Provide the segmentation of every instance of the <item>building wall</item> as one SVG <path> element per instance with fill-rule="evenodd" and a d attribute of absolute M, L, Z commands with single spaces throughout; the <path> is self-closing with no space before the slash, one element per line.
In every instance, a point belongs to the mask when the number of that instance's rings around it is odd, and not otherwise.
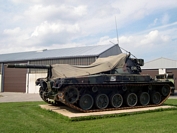
<path fill-rule="evenodd" d="M 0 92 L 2 92 L 2 86 L 1 88 L 2 84 L 2 75 L 0 73 Z"/>
<path fill-rule="evenodd" d="M 156 75 L 159 74 L 159 70 L 157 69 L 143 69 L 141 73 L 142 74 L 148 74 L 153 78 L 155 78 Z"/>
<path fill-rule="evenodd" d="M 2 69 L 2 64 L 0 64 L 0 74 L 2 74 L 2 71 L 1 73 Z"/>
<path fill-rule="evenodd" d="M 143 69 L 141 74 L 148 74 L 153 78 L 156 76 L 154 75 L 160 74 L 162 73 L 158 73 L 162 71 L 160 70 L 159 72 L 159 69 Z M 175 84 L 175 88 L 177 91 L 177 68 L 173 68 L 175 69 L 166 69 L 166 73 L 174 74 Z"/>
<path fill-rule="evenodd" d="M 175 81 L 174 79 L 175 84 L 175 88 L 177 91 L 177 68 L 175 69 L 166 69 L 167 74 L 168 73 L 170 73 L 174 74 L 174 77 Z"/>
<path fill-rule="evenodd" d="M 27 73 L 26 78 L 26 93 L 39 93 L 39 90 L 40 86 L 37 86 L 35 85 L 35 81 L 39 78 L 43 78 L 47 77 L 47 73 L 40 73 L 36 74 L 30 74 L 28 75 Z"/>
<path fill-rule="evenodd" d="M 59 64 L 63 64 L 78 65 L 89 65 L 95 61 L 97 57 L 93 56 L 95 57 L 83 57 L 69 58 L 53 59 L 46 60 L 42 60 L 30 61 L 30 64 L 42 65 L 46 65 Z M 30 73 L 46 73 L 47 71 L 48 70 L 34 69 L 30 69 Z"/>
<path fill-rule="evenodd" d="M 88 65 L 94 62 L 95 60 L 95 56 L 91 57 L 82 57 L 68 58 L 51 59 L 47 60 L 40 60 L 30 61 L 30 64 L 46 65 L 53 64 L 63 64 L 78 65 Z"/>
<path fill-rule="evenodd" d="M 2 74 L 3 76 L 2 71 L 3 71 L 2 66 L 4 64 L 0 64 L 0 92 L 4 91 L 1 89 L 3 89 L 2 86 L 3 84 L 2 81 L 3 83 L 2 78 Z"/>

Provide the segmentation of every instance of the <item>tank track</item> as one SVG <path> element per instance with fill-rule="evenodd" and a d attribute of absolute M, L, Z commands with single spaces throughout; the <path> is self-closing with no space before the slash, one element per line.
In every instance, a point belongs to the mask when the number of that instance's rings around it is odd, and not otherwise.
<path fill-rule="evenodd" d="M 141 108 L 154 107 L 162 105 L 168 98 L 170 96 L 171 90 L 170 91 L 167 96 L 163 96 L 163 98 L 160 103 L 156 104 L 149 103 L 149 104 L 145 106 L 141 105 L 137 105 L 132 107 L 123 106 L 118 108 L 112 108 L 114 107 L 102 109 L 95 109 L 85 110 L 81 108 L 75 104 L 72 104 L 68 102 L 64 99 L 64 95 L 68 87 L 84 88 L 97 87 L 101 87 L 102 89 L 106 88 L 105 89 L 113 87 L 119 87 L 123 86 L 132 87 L 136 87 L 151 86 L 149 85 L 154 86 L 168 86 L 170 90 L 170 86 L 167 84 L 158 83 L 154 83 L 146 84 L 148 83 L 140 84 L 128 84 L 122 83 L 124 84 L 94 84 L 96 85 L 90 84 L 77 84 L 69 85 L 65 87 L 64 88 L 63 90 L 58 92 L 56 95 L 55 99 L 65 105 L 73 109 L 77 110 L 81 112 L 87 113 L 94 112 L 110 111 L 117 110 L 121 110 L 130 109 Z M 52 102 L 46 98 L 44 98 L 44 95 L 40 97 L 46 102 L 50 104 L 57 105 L 55 102 Z"/>

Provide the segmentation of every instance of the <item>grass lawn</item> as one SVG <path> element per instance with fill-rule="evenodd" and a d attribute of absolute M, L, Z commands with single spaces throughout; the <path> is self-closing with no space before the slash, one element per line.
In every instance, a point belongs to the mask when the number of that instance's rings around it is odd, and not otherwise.
<path fill-rule="evenodd" d="M 53 112 L 46 110 L 42 109 L 37 105 L 42 104 L 46 104 L 43 102 L 21 102 L 17 103 L 0 103 L 0 133 L 23 133 L 27 132 L 34 133 L 54 133 L 58 132 L 65 133 L 69 132 L 76 133 L 88 133 L 92 132 L 105 133 L 114 133 L 112 132 L 127 133 L 129 132 L 134 133 L 156 133 L 177 132 L 177 109 L 169 109 L 153 111 L 154 112 L 139 113 L 128 115 L 123 115 L 112 117 L 105 117 L 94 119 L 93 120 L 90 116 L 90 120 L 74 121 L 69 120 L 68 118 Z M 169 99 L 164 103 L 167 104 L 177 106 L 177 99 Z"/>

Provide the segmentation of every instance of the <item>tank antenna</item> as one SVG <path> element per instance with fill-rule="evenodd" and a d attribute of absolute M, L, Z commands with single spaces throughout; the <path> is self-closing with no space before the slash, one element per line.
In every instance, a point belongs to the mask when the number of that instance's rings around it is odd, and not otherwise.
<path fill-rule="evenodd" d="M 123 50 L 128 53 L 130 54 L 128 55 L 131 55 L 136 58 L 136 56 L 135 56 L 128 51 L 119 46 L 119 40 L 118 33 L 117 22 L 116 15 L 115 17 L 115 21 L 116 29 L 117 37 L 117 41 L 119 48 Z M 114 43 L 110 41 L 113 45 Z"/>
<path fill-rule="evenodd" d="M 117 42 L 119 46 L 119 39 L 118 34 L 117 21 L 116 17 L 115 15 L 115 20 L 116 28 L 117 38 Z"/>

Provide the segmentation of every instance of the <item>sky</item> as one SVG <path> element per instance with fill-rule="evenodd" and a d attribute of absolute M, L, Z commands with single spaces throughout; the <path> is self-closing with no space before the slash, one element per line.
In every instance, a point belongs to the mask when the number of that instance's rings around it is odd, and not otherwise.
<path fill-rule="evenodd" d="M 0 0 L 0 54 L 21 52 L 30 51 L 35 51 L 45 49 L 56 49 L 72 47 L 78 47 L 96 45 L 108 45 L 113 43 L 116 44 L 118 43 L 120 47 L 130 52 L 138 58 L 142 58 L 147 62 L 162 57 L 174 60 L 177 60 L 177 0 L 135 0 L 137 1 L 129 0 L 64 0 Z"/>

